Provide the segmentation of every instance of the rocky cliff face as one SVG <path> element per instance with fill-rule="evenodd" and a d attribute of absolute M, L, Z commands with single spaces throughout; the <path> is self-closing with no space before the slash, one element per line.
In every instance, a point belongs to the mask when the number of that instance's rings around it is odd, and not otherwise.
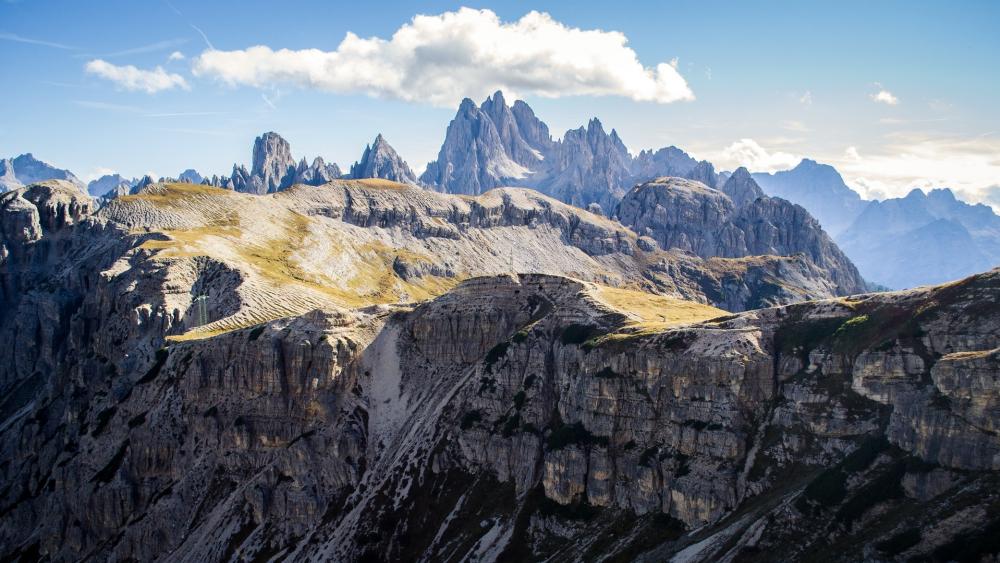
<path fill-rule="evenodd" d="M 619 220 L 638 234 L 652 238 L 664 249 L 676 248 L 704 257 L 719 256 L 732 257 L 762 255 L 790 255 L 803 253 L 816 265 L 827 272 L 844 294 L 863 292 L 866 286 L 856 268 L 804 209 L 781 199 L 764 196 L 746 170 L 741 168 L 728 178 L 721 190 L 715 190 L 699 182 L 677 178 L 665 178 L 637 186 L 620 203 L 615 213 Z"/>
<path fill-rule="evenodd" d="M 94 215 L 84 196 L 56 183 L 2 195 L 4 248 L 0 329 L 8 345 L 0 355 L 0 444 L 6 461 L 0 469 L 0 541 L 5 557 L 112 560 L 487 560 L 594 559 L 714 561 L 823 558 L 848 561 L 870 558 L 976 559 L 993 548 L 997 519 L 1000 440 L 997 436 L 1000 270 L 940 288 L 806 303 L 729 315 L 705 305 L 553 275 L 495 275 L 470 279 L 424 303 L 348 306 L 331 303 L 266 322 L 193 331 L 200 324 L 286 298 L 267 276 L 293 288 L 286 294 L 308 299 L 308 280 L 323 263 L 342 270 L 349 261 L 302 254 L 325 237 L 368 231 L 374 239 L 406 231 L 392 265 L 412 280 L 436 274 L 403 249 L 417 241 L 450 254 L 475 230 L 520 236 L 521 247 L 552 224 L 569 240 L 593 241 L 605 222 L 524 191 L 501 192 L 463 208 L 462 200 L 411 188 L 342 183 L 259 198 L 191 185 L 155 186 L 116 200 Z M 220 229 L 237 229 L 243 249 L 269 239 L 279 255 L 269 258 L 262 247 L 240 256 Z M 284 248 L 276 225 L 296 217 L 303 242 Z M 588 246 L 593 260 L 626 261 L 619 244 Z M 373 246 L 341 238 L 340 248 L 363 255 Z"/>
<path fill-rule="evenodd" d="M 380 178 L 396 182 L 417 185 L 416 177 L 408 165 L 385 140 L 380 133 L 371 145 L 367 146 L 360 160 L 350 167 L 350 177 L 355 179 L 374 178 Z"/>

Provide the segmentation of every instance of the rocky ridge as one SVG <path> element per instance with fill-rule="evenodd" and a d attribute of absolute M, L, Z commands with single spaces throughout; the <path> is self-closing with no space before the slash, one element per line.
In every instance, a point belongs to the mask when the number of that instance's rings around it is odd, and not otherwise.
<path fill-rule="evenodd" d="M 615 211 L 616 218 L 638 234 L 653 239 L 661 248 L 682 250 L 703 257 L 735 257 L 753 255 L 793 255 L 801 253 L 820 268 L 828 272 L 842 294 L 864 292 L 867 285 L 854 266 L 805 209 L 782 199 L 765 196 L 744 168 L 740 168 L 731 175 L 718 191 L 700 182 L 678 178 L 662 178 L 636 186 L 622 200 Z"/>

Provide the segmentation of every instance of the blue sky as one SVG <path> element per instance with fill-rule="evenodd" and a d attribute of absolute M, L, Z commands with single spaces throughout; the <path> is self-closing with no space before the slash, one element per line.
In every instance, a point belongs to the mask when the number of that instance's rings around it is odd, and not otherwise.
<path fill-rule="evenodd" d="M 23 0 L 0 2 L 0 63 L 6 75 L 0 124 L 0 156 L 27 152 L 86 177 L 111 169 L 132 176 L 148 172 L 171 176 L 190 166 L 204 173 L 228 173 L 233 162 L 247 163 L 253 137 L 272 129 L 289 139 L 295 157 L 320 155 L 347 168 L 379 131 L 418 171 L 435 156 L 458 101 L 465 94 L 478 100 L 497 82 L 527 101 L 557 136 L 595 116 L 617 130 L 632 151 L 674 144 L 725 169 L 744 164 L 757 171 L 787 168 L 804 155 L 835 164 L 852 186 L 872 196 L 897 195 L 912 187 L 951 186 L 969 200 L 1000 199 L 1000 170 L 1000 110 L 997 103 L 1000 61 L 999 2 L 605 2 L 377 3 L 283 2 L 191 2 L 184 0 L 93 2 Z M 492 52 L 497 67 L 446 72 L 432 66 L 454 58 L 455 69 L 468 68 L 465 52 L 484 47 L 480 28 L 443 40 L 453 27 L 431 28 L 462 7 L 490 10 L 507 32 L 533 9 L 548 14 L 551 26 L 513 43 L 554 66 L 540 77 Z M 388 41 L 405 25 L 417 34 L 434 35 L 438 52 L 406 67 L 409 83 L 384 86 L 385 62 L 396 64 L 407 44 Z M 377 37 L 375 59 L 341 56 L 333 66 L 316 66 L 311 55 L 335 52 L 349 32 L 363 38 Z M 593 31 L 571 45 L 552 27 Z M 600 49 L 612 30 L 624 35 L 624 44 Z M 424 25 L 411 22 L 416 14 L 434 16 Z M 636 69 L 620 63 L 630 55 L 639 60 Z M 279 49 L 290 49 L 289 59 L 274 56 Z M 253 46 L 265 46 L 267 51 L 246 53 Z"/>

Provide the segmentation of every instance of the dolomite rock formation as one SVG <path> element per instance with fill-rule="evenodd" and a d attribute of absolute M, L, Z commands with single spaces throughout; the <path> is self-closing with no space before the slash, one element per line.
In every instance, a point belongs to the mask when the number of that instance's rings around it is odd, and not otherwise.
<path fill-rule="evenodd" d="M 349 177 L 356 179 L 380 178 L 396 182 L 417 185 L 416 177 L 408 165 L 385 140 L 380 133 L 371 145 L 367 146 L 360 161 L 351 166 Z"/>
<path fill-rule="evenodd" d="M 664 249 L 677 248 L 704 257 L 720 256 L 733 257 L 753 255 L 788 255 L 803 253 L 820 268 L 828 272 L 843 294 L 863 292 L 867 286 L 855 267 L 804 208 L 783 200 L 765 196 L 744 168 L 740 168 L 731 175 L 719 191 L 699 182 L 677 178 L 662 178 L 634 187 L 616 208 L 615 217 L 638 234 L 652 238 Z"/>
<path fill-rule="evenodd" d="M 632 185 L 663 176 L 675 176 L 695 179 L 713 187 L 720 183 L 712 165 L 705 161 L 698 162 L 680 149 L 671 146 L 654 151 L 644 150 L 633 158 L 615 129 L 607 133 L 598 118 L 591 119 L 586 126 L 567 131 L 561 139 L 553 140 L 546 124 L 539 119 L 525 102 L 519 100 L 509 107 L 502 93 L 498 91 L 478 106 L 470 99 L 463 100 L 454 119 L 449 125 L 437 160 L 431 163 L 419 179 L 422 184 L 443 192 L 477 195 L 495 187 L 521 186 L 534 188 L 561 201 L 583 208 L 596 204 L 611 211 Z"/>
<path fill-rule="evenodd" d="M 497 190 L 475 199 L 448 196 L 376 179 L 287 190 L 261 198 L 192 184 L 150 185 L 94 212 L 87 197 L 67 184 L 49 183 L 0 195 L 5 259 L 0 265 L 0 393 L 0 513 L 0 544 L 5 558 L 68 560 L 551 560 L 729 561 L 738 560 L 976 559 L 991 552 L 997 519 L 1000 440 L 997 435 L 1000 269 L 934 289 L 810 301 L 730 315 L 707 304 L 751 299 L 753 270 L 788 283 L 793 260 L 706 260 L 641 249 L 638 238 L 614 223 L 525 190 Z M 535 269 L 528 261 L 545 249 L 551 272 L 511 275 L 501 267 L 513 257 L 516 269 Z M 730 271 L 718 286 L 702 283 L 724 263 Z"/>
<path fill-rule="evenodd" d="M 284 190 L 296 184 L 321 185 L 342 176 L 340 168 L 334 163 L 327 164 L 321 157 L 316 157 L 310 166 L 304 157 L 297 164 L 291 153 L 290 144 L 276 132 L 268 132 L 255 139 L 252 154 L 252 163 L 249 171 L 245 166 L 234 164 L 230 177 L 220 177 L 204 178 L 198 183 L 230 189 L 240 192 L 260 195 Z"/>

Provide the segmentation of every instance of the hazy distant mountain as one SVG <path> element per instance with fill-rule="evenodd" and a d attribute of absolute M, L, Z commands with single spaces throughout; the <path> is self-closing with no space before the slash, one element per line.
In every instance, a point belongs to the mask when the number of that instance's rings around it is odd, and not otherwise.
<path fill-rule="evenodd" d="M 871 202 L 850 226 L 837 239 L 841 246 L 854 261 L 867 279 L 894 288 L 900 288 L 944 282 L 985 270 L 1000 264 L 1000 219 L 988 206 L 981 204 L 973 205 L 959 201 L 949 189 L 937 189 L 927 193 L 915 188 L 906 197 Z"/>
<path fill-rule="evenodd" d="M 84 183 L 68 170 L 58 168 L 35 158 L 30 152 L 11 159 L 0 159 L 0 192 L 18 188 L 22 186 L 46 180 L 65 180 L 81 189 L 85 189 Z"/>
<path fill-rule="evenodd" d="M 87 184 L 87 191 L 91 196 L 100 197 L 104 196 L 110 192 L 119 192 L 124 187 L 128 188 L 134 185 L 139 180 L 126 178 L 116 173 L 104 175 L 97 179 L 93 180 Z"/>
<path fill-rule="evenodd" d="M 865 205 L 858 193 L 848 187 L 841 176 L 834 167 L 804 158 L 795 168 L 770 174 L 766 173 L 754 173 L 753 177 L 766 193 L 789 200 L 806 208 L 817 218 L 827 232 L 835 237 L 845 229 L 861 212 Z"/>
<path fill-rule="evenodd" d="M 187 182 L 191 183 L 198 184 L 202 183 L 204 179 L 196 170 L 192 169 L 186 169 L 178 175 L 178 180 L 182 182 Z"/>

